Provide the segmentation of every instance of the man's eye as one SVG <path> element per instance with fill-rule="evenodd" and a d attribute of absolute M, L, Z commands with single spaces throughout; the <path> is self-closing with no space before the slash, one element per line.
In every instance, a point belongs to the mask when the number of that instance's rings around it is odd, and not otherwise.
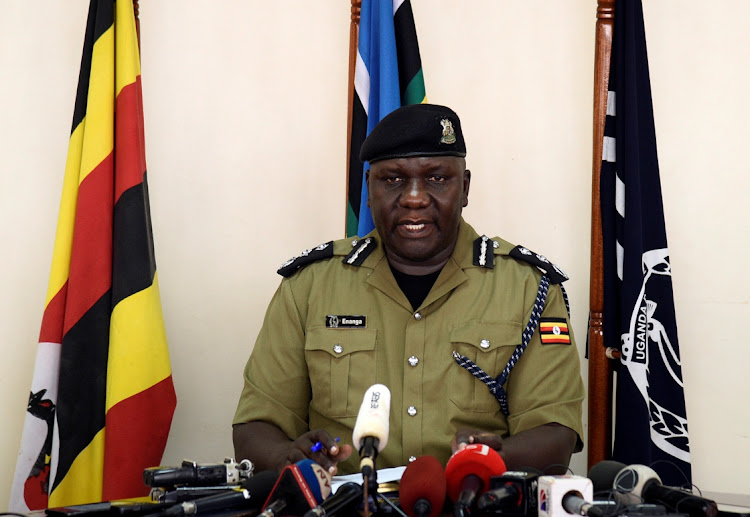
<path fill-rule="evenodd" d="M 443 176 L 439 176 L 435 175 L 430 177 L 430 181 L 436 183 L 444 183 L 446 180 L 447 179 Z"/>
<path fill-rule="evenodd" d="M 401 180 L 401 178 L 397 177 L 386 177 L 385 180 L 386 183 L 391 184 L 396 184 L 400 182 Z"/>

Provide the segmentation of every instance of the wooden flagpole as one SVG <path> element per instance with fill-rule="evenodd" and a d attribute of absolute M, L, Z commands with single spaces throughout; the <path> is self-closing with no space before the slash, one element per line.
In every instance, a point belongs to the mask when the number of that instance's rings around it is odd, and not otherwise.
<path fill-rule="evenodd" d="M 588 341 L 588 467 L 611 457 L 612 437 L 613 368 L 606 355 L 603 339 L 603 258 L 602 227 L 600 197 L 600 179 L 604 130 L 606 115 L 607 96 L 615 7 L 615 0 L 598 0 L 595 38 L 593 144 L 592 197 L 590 276 L 590 307 Z"/>

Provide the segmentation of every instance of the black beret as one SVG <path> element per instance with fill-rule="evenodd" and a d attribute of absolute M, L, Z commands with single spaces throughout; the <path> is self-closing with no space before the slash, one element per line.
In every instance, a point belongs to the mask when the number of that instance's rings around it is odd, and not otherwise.
<path fill-rule="evenodd" d="M 379 160 L 420 156 L 466 156 L 466 149 L 459 118 L 453 110 L 444 106 L 428 104 L 414 104 L 398 108 L 382 119 L 373 129 L 362 145 L 359 158 L 363 162 L 368 161 L 372 163 Z"/>

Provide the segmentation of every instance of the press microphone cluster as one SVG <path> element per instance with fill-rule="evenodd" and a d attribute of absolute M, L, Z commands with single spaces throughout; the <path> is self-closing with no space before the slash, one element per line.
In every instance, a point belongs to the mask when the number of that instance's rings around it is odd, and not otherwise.
<path fill-rule="evenodd" d="M 622 467 L 608 485 L 628 504 L 634 504 L 642 502 L 658 505 L 662 505 L 671 512 L 686 514 L 691 517 L 716 517 L 718 513 L 718 508 L 715 501 L 697 496 L 681 488 L 664 486 L 658 474 L 652 469 L 644 465 L 628 465 L 620 464 Z M 597 476 L 602 469 L 595 471 L 593 466 L 588 476 Z M 601 485 L 604 480 L 597 479 L 596 484 Z"/>

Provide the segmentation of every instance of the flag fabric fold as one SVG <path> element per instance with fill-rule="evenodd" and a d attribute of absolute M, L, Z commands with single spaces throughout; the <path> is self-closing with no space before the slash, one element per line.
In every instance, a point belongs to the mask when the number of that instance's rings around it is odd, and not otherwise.
<path fill-rule="evenodd" d="M 361 6 L 358 47 L 355 69 L 350 152 L 347 186 L 347 209 L 346 236 L 365 235 L 374 228 L 367 202 L 367 188 L 363 175 L 369 166 L 359 160 L 359 152 L 363 141 L 377 123 L 390 112 L 403 105 L 425 102 L 425 89 L 415 24 L 410 0 L 363 0 Z"/>
<path fill-rule="evenodd" d="M 143 468 L 160 464 L 176 403 L 158 286 L 147 188 L 139 53 L 132 0 L 91 0 L 85 37 L 48 290 L 28 408 L 10 501 L 11 510 L 24 511 L 148 495 L 149 490 L 142 480 Z"/>
<path fill-rule="evenodd" d="M 604 257 L 604 345 L 621 350 L 617 379 L 613 459 L 628 464 L 645 464 L 657 471 L 666 485 L 690 485 L 691 475 L 688 430 L 672 285 L 672 274 L 664 219 L 642 5 L 640 0 L 616 1 L 616 6 L 601 175 L 601 199 Z"/>

